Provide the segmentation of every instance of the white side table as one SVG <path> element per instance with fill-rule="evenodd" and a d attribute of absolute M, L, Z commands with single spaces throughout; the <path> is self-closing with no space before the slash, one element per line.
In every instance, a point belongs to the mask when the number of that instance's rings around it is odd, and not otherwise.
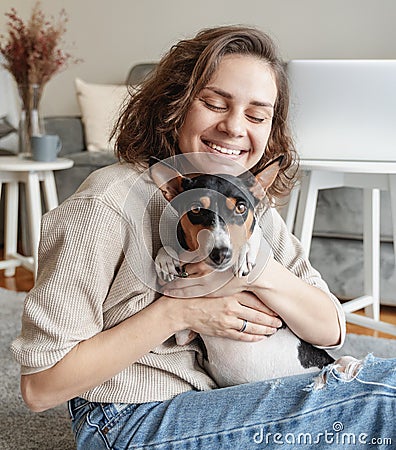
<path fill-rule="evenodd" d="M 53 171 L 65 169 L 72 167 L 74 162 L 68 159 L 60 158 L 52 162 L 38 162 L 16 156 L 1 156 L 0 161 L 0 196 L 2 192 L 2 185 L 6 184 L 5 219 L 4 260 L 0 262 L 0 270 L 5 269 L 4 276 L 14 276 L 16 267 L 22 265 L 36 274 L 37 266 L 37 258 L 42 211 L 41 200 L 40 182 L 42 182 L 45 206 L 48 211 L 59 205 Z M 18 232 L 18 199 L 19 183 L 24 183 L 26 190 L 27 210 L 31 239 L 31 256 L 23 256 L 17 252 Z"/>
<path fill-rule="evenodd" d="M 288 228 L 292 230 L 295 216 L 294 234 L 299 238 L 307 255 L 309 254 L 312 237 L 317 200 L 318 190 L 345 186 L 361 188 L 364 190 L 364 203 L 363 207 L 364 215 L 363 231 L 364 253 L 364 295 L 356 299 L 345 302 L 343 306 L 348 322 L 396 335 L 396 326 L 379 320 L 380 304 L 380 190 L 388 190 L 390 194 L 393 225 L 394 246 L 396 246 L 396 162 L 360 161 L 320 160 L 300 160 L 300 168 L 304 173 L 301 182 L 300 193 L 297 189 L 292 193 L 288 210 L 285 219 Z M 364 307 L 367 316 L 362 316 L 352 313 Z"/>

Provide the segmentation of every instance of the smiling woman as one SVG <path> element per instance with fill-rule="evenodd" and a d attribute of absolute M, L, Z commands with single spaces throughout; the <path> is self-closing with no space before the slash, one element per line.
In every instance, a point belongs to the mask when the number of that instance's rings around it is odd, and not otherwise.
<path fill-rule="evenodd" d="M 392 416 L 395 402 L 395 361 L 369 358 L 363 362 L 349 359 L 323 368 L 322 376 L 315 378 L 319 372 L 265 382 L 251 383 L 220 389 L 206 367 L 204 346 L 199 338 L 179 347 L 174 336 L 184 330 L 225 341 L 227 350 L 218 355 L 226 363 L 238 355 L 240 372 L 253 367 L 251 351 L 259 341 L 268 343 L 269 352 L 284 359 L 272 365 L 274 376 L 283 373 L 281 365 L 301 361 L 300 349 L 286 345 L 274 351 L 271 339 L 282 335 L 284 321 L 290 335 L 322 349 L 338 348 L 345 339 L 345 321 L 342 308 L 317 271 L 313 269 L 296 238 L 292 236 L 271 202 L 274 196 L 284 194 L 290 185 L 289 169 L 295 157 L 287 126 L 288 90 L 283 65 L 270 38 L 257 29 L 230 26 L 205 30 L 171 48 L 151 75 L 131 97 L 120 118 L 115 132 L 116 149 L 120 162 L 92 173 L 73 196 L 43 217 L 37 281 L 25 300 L 21 335 L 13 342 L 12 350 L 22 369 L 21 387 L 24 400 L 33 411 L 43 411 L 68 400 L 77 449 L 146 448 L 222 450 L 232 448 L 250 448 L 262 425 L 270 434 L 321 433 L 339 420 L 349 432 L 389 435 L 393 432 Z M 233 240 L 243 250 L 244 223 L 259 246 L 258 260 L 253 269 L 252 255 L 237 254 L 254 276 L 245 275 L 245 271 L 217 270 L 205 260 L 188 259 L 181 274 L 170 282 L 156 278 L 154 261 L 166 238 L 177 240 L 179 225 L 166 200 L 171 200 L 183 185 L 200 181 L 214 168 L 225 169 L 221 176 L 232 180 L 235 165 L 241 172 L 241 188 L 244 193 L 248 169 L 255 175 L 248 191 L 265 205 L 246 216 L 240 193 L 220 187 L 218 201 L 206 190 L 185 214 L 198 231 L 206 217 L 220 225 L 228 213 L 230 229 L 221 228 L 220 250 L 210 261 L 225 262 Z M 149 158 L 156 155 L 168 180 L 155 185 L 148 169 Z M 190 162 L 194 173 L 174 173 L 178 160 Z M 211 280 L 224 280 L 213 290 L 203 275 L 208 273 Z M 171 254 L 179 264 L 183 256 L 180 247 Z M 262 184 L 265 167 L 269 170 L 269 182 Z M 356 409 L 362 412 L 362 422 L 356 419 Z M 260 353 L 261 363 L 271 365 Z M 212 214 L 215 204 L 219 213 Z"/>

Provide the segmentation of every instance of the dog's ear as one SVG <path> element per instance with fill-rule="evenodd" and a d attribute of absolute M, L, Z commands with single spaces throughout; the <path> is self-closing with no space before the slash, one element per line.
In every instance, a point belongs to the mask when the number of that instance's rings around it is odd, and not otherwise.
<path fill-rule="evenodd" d="M 182 185 L 183 175 L 179 172 L 173 167 L 169 164 L 155 157 L 150 157 L 149 165 L 149 172 L 151 177 L 155 183 L 161 191 L 166 199 L 170 201 L 180 193 L 183 191 Z"/>
<path fill-rule="evenodd" d="M 268 162 L 262 170 L 262 171 L 255 176 L 256 182 L 251 186 L 250 190 L 255 197 L 261 201 L 265 196 L 267 189 L 272 185 L 276 178 L 279 172 L 282 162 L 284 158 L 284 155 L 281 155 L 276 158 Z"/>

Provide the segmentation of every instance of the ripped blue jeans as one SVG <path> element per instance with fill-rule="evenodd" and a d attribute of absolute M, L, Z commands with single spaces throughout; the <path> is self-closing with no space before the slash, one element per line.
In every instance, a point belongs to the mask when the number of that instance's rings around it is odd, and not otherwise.
<path fill-rule="evenodd" d="M 364 361 L 348 360 L 327 366 L 320 372 L 202 392 L 193 391 L 181 394 L 168 401 L 136 404 L 92 403 L 79 397 L 68 402 L 78 449 L 91 450 L 97 449 L 216 450 L 243 450 L 288 448 L 343 449 L 349 448 L 362 449 L 369 448 L 390 449 L 396 447 L 396 359 L 381 359 L 368 355 Z"/>

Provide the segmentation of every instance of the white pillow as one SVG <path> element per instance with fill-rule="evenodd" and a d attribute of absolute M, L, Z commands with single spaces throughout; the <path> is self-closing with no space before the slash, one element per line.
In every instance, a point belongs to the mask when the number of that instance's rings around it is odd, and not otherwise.
<path fill-rule="evenodd" d="M 75 84 L 78 101 L 80 108 L 84 127 L 87 146 L 87 150 L 92 152 L 103 151 L 113 151 L 115 142 L 113 138 L 109 143 L 109 138 L 122 106 L 129 96 L 127 85 L 118 85 L 96 84 L 88 83 L 76 77 Z"/>

